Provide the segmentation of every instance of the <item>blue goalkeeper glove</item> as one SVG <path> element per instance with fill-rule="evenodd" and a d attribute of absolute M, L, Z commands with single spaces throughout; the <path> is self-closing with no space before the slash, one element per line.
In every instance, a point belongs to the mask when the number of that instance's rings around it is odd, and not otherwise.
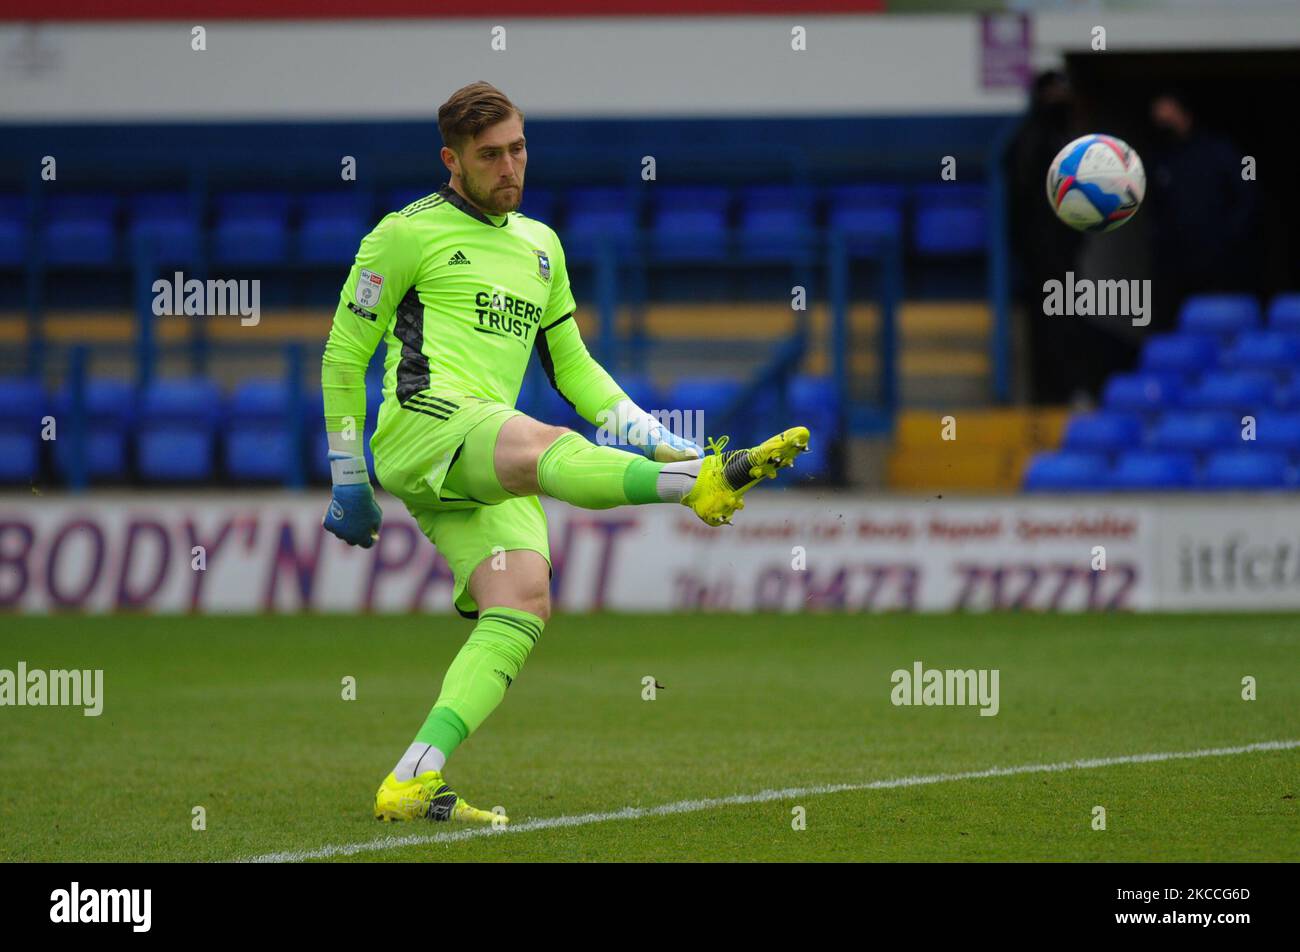
<path fill-rule="evenodd" d="M 324 528 L 349 544 L 369 548 L 375 543 L 382 523 L 382 514 L 375 499 L 364 458 L 332 450 L 329 455 L 333 480 L 333 490 L 331 500 L 323 521 Z"/>
<path fill-rule="evenodd" d="M 609 421 L 615 431 L 620 442 L 638 447 L 649 459 L 662 463 L 682 461 L 704 457 L 704 451 L 699 445 L 688 439 L 676 435 L 651 415 L 629 400 L 622 400 L 609 411 Z"/>
<path fill-rule="evenodd" d="M 643 451 L 648 458 L 658 462 L 674 462 L 702 458 L 705 452 L 699 445 L 690 440 L 676 435 L 659 423 L 649 429 Z"/>

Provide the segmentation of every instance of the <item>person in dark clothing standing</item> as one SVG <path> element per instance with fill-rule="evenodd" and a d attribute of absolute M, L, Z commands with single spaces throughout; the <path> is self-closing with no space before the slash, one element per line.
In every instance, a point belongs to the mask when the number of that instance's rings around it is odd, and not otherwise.
<path fill-rule="evenodd" d="M 1206 129 L 1196 118 L 1184 95 L 1169 91 L 1153 98 L 1150 114 L 1161 144 L 1152 154 L 1146 203 L 1152 220 L 1154 321 L 1150 330 L 1173 330 L 1181 303 L 1191 294 L 1252 289 L 1250 238 L 1254 196 L 1242 175 L 1242 155 L 1229 140 Z"/>

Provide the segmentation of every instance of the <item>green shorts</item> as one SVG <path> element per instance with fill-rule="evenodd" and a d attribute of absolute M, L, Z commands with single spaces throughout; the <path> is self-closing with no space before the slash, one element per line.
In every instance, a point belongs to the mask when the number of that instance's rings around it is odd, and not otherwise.
<path fill-rule="evenodd" d="M 467 589 L 469 579 L 476 566 L 499 552 L 520 549 L 536 551 L 550 563 L 546 516 L 537 495 L 518 496 L 503 488 L 496 476 L 493 460 L 495 445 L 502 424 L 522 412 L 502 403 L 457 395 L 428 398 L 441 412 L 437 415 L 395 406 L 382 416 L 371 443 L 379 485 L 403 502 L 423 532 L 444 556 L 454 575 L 453 605 L 462 616 L 476 619 L 479 608 Z"/>

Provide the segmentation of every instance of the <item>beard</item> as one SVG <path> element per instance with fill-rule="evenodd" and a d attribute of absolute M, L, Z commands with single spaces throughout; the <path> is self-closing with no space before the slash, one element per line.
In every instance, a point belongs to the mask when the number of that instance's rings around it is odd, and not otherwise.
<path fill-rule="evenodd" d="M 464 179 L 461 184 L 465 191 L 466 197 L 474 204 L 488 213 L 495 215 L 503 215 L 519 208 L 522 198 L 522 187 L 511 190 L 504 189 L 494 185 L 491 190 L 481 191 L 475 185 Z"/>

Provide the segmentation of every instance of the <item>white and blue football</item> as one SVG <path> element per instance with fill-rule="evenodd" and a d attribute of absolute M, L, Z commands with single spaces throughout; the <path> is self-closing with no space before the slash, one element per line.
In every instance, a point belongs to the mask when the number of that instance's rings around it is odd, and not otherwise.
<path fill-rule="evenodd" d="M 1047 198 L 1058 218 L 1071 227 L 1081 231 L 1105 232 L 1117 228 L 1130 219 L 1139 207 L 1145 195 L 1146 179 L 1142 162 L 1136 151 L 1117 137 L 1099 134 L 1089 134 L 1072 141 L 1059 152 L 1049 168 L 1046 185 Z"/>

